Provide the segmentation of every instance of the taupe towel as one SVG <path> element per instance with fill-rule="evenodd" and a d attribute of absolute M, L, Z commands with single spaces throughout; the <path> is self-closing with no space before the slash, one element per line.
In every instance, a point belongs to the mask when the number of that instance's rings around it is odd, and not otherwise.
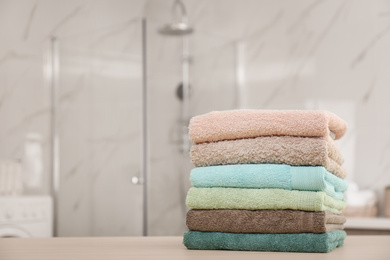
<path fill-rule="evenodd" d="M 302 137 L 280 136 L 273 136 L 271 137 L 260 137 L 248 139 L 240 139 L 198 144 L 191 147 L 190 155 L 192 162 L 196 167 L 203 166 L 238 164 L 272 163 L 277 164 L 287 164 L 295 166 L 323 166 L 330 172 L 341 178 L 346 178 L 346 171 L 341 166 L 343 159 L 338 148 L 334 142 L 330 137 L 318 138 Z"/>
<path fill-rule="evenodd" d="M 191 210 L 187 212 L 186 222 L 189 230 L 215 232 L 242 233 L 321 233 L 330 232 L 336 230 L 343 230 L 346 219 L 343 215 L 335 214 L 326 211 L 316 212 L 312 212 L 292 210 L 257 210 L 253 211 L 249 210 Z"/>
<path fill-rule="evenodd" d="M 253 138 L 261 136 L 289 136 L 312 137 L 328 137 L 331 131 L 335 135 L 336 140 L 341 138 L 345 133 L 347 129 L 347 123 L 333 113 L 326 111 L 315 110 L 311 111 L 307 110 L 243 110 L 217 111 L 211 112 L 207 114 L 197 116 L 192 118 L 189 125 L 189 131 L 190 139 L 196 144 L 200 143 L 249 138 Z"/>

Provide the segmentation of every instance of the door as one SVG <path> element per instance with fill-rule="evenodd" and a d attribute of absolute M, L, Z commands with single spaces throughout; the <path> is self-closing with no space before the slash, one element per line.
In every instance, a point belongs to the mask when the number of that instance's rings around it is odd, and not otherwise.
<path fill-rule="evenodd" d="M 132 184 L 132 177 L 140 175 L 142 162 L 142 71 L 142 19 L 135 19 L 124 24 L 117 25 L 118 28 L 105 28 L 89 32 L 63 36 L 57 39 L 58 73 L 57 107 L 56 111 L 59 147 L 57 156 L 59 163 L 59 184 L 57 194 L 57 236 L 129 236 L 142 235 L 143 214 L 142 209 L 142 200 L 143 186 Z"/>

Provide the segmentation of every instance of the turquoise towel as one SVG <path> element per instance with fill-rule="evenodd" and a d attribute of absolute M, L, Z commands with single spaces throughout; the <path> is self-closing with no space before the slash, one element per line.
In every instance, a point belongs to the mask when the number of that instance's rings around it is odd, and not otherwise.
<path fill-rule="evenodd" d="M 345 208 L 346 204 L 344 200 L 336 200 L 322 192 L 288 190 L 280 189 L 256 189 L 234 188 L 199 188 L 191 187 L 188 192 L 186 200 L 187 206 L 192 209 L 245 209 L 249 210 L 272 209 L 286 209 L 310 211 L 329 211 L 338 214 Z"/>
<path fill-rule="evenodd" d="M 325 253 L 330 252 L 336 248 L 343 245 L 346 234 L 344 231 L 339 230 L 330 232 L 318 234 L 310 233 L 276 234 L 262 234 L 256 233 L 252 234 L 246 233 L 233 233 L 211 232 L 190 231 L 184 233 L 183 244 L 189 249 L 212 250 L 267 251 L 292 252 L 312 252 Z"/>
<path fill-rule="evenodd" d="M 274 188 L 290 190 L 322 191 L 331 197 L 339 200 L 343 200 L 343 194 L 346 190 L 348 185 L 346 181 L 328 172 L 325 168 L 320 166 L 316 167 L 304 166 L 293 166 L 282 164 L 238 164 L 234 165 L 227 165 L 200 167 L 195 168 L 191 171 L 191 175 L 190 179 L 193 186 L 201 188 L 221 187 L 240 188 Z"/>

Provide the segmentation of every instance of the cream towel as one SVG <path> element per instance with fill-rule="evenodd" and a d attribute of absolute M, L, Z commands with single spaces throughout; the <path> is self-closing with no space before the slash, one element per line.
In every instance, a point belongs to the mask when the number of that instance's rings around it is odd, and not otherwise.
<path fill-rule="evenodd" d="M 190 154 L 192 162 L 196 167 L 203 166 L 223 165 L 234 164 L 258 164 L 262 163 L 285 164 L 296 166 L 322 166 L 330 172 L 341 178 L 346 178 L 346 171 L 341 166 L 343 159 L 334 141 L 329 137 L 319 138 L 280 136 L 273 136 L 271 137 L 260 137 L 249 139 L 230 140 L 210 143 L 204 143 L 192 146 Z"/>
<path fill-rule="evenodd" d="M 189 133 L 191 141 L 197 144 L 199 143 L 248 138 L 253 138 L 261 136 L 290 136 L 313 137 L 326 137 L 330 135 L 330 131 L 334 133 L 336 140 L 341 138 L 345 133 L 347 129 L 347 123 L 331 112 L 325 111 L 291 110 L 232 110 L 228 111 L 217 111 L 198 116 L 192 118 L 189 125 Z"/>

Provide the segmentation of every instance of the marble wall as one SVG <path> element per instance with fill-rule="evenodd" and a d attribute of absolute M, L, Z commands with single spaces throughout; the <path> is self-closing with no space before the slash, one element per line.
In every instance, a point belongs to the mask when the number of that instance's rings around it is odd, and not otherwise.
<path fill-rule="evenodd" d="M 157 29 L 171 20 L 171 0 L 117 0 L 113 1 L 61 0 L 14 1 L 0 0 L 0 121 L 0 157 L 23 159 L 25 139 L 28 133 L 37 133 L 42 136 L 43 149 L 44 181 L 40 190 L 31 192 L 48 193 L 51 164 L 50 136 L 51 112 L 51 90 L 43 75 L 43 67 L 51 35 L 58 37 L 60 62 L 60 93 L 59 106 L 61 175 L 58 208 L 59 212 L 58 233 L 63 236 L 121 235 L 140 235 L 142 231 L 142 187 L 131 184 L 131 178 L 141 171 L 141 122 L 142 60 L 141 17 L 147 17 L 148 128 L 150 165 L 149 172 L 148 226 L 150 235 L 180 235 L 185 229 L 185 196 L 189 186 L 189 172 L 192 167 L 187 154 L 181 151 L 181 102 L 174 93 L 181 80 L 181 38 L 160 35 Z M 350 181 L 354 181 L 363 189 L 374 189 L 381 197 L 384 186 L 390 184 L 390 116 L 389 90 L 390 77 L 386 70 L 390 64 L 390 2 L 382 0 L 369 1 L 359 0 L 300 0 L 296 1 L 280 0 L 184 0 L 190 20 L 196 31 L 189 36 L 192 61 L 190 66 L 191 104 L 191 115 L 236 107 L 270 109 L 326 109 L 334 112 L 349 122 L 349 133 L 338 143 L 345 157 Z M 237 61 L 241 61 L 243 90 L 237 95 Z"/>
<path fill-rule="evenodd" d="M 44 76 L 51 44 L 50 40 L 54 35 L 58 41 L 59 79 L 57 118 L 59 126 L 60 187 L 58 192 L 57 211 L 57 235 L 62 236 L 142 235 L 142 186 L 132 184 L 131 177 L 139 175 L 141 168 L 141 125 L 142 53 L 141 20 L 143 16 L 145 1 L 0 1 L 1 33 L 0 51 L 1 131 L 1 157 L 23 159 L 25 137 L 30 131 L 42 135 L 44 150 L 43 162 L 45 177 L 40 189 L 29 191 L 25 193 L 50 193 L 51 157 L 51 113 L 52 109 L 50 84 Z"/>

